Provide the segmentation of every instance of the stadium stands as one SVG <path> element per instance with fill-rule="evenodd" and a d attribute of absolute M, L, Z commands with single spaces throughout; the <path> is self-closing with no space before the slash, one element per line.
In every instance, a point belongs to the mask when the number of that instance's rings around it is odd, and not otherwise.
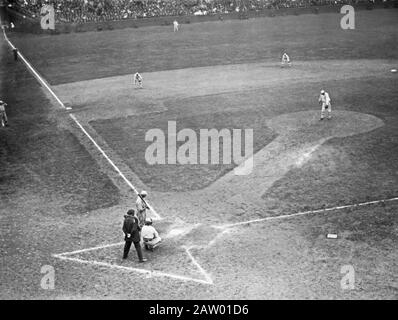
<path fill-rule="evenodd" d="M 57 22 L 78 23 L 143 18 L 149 17 L 170 16 L 203 15 L 220 14 L 250 10 L 258 11 L 266 9 L 272 9 L 293 8 L 326 5 L 340 5 L 345 3 L 364 2 L 360 0 L 49 0 L 47 2 L 53 4 Z M 40 7 L 47 1 L 43 0 L 9 0 L 9 5 L 14 9 L 30 17 L 37 18 L 40 16 Z"/>

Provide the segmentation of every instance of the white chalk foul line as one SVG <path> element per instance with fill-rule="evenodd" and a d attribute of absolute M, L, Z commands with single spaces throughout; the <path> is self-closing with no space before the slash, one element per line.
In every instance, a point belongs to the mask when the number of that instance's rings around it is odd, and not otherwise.
<path fill-rule="evenodd" d="M 67 260 L 83 264 L 94 265 L 126 271 L 133 272 L 141 273 L 142 274 L 146 274 L 152 277 L 156 276 L 157 277 L 167 277 L 172 278 L 183 281 L 191 281 L 199 283 L 208 285 L 213 283 L 206 280 L 198 279 L 190 277 L 168 273 L 163 272 L 154 270 L 153 271 L 149 270 L 119 265 L 114 264 L 110 263 L 97 261 L 93 260 L 84 260 L 82 259 L 69 257 L 62 254 L 56 254 L 52 256 L 62 260 Z"/>
<path fill-rule="evenodd" d="M 17 53 L 18 55 L 28 68 L 35 77 L 50 93 L 54 98 L 64 109 L 68 110 L 72 109 L 70 107 L 66 107 L 63 103 L 57 96 L 44 79 L 44 78 L 39 75 L 39 74 L 18 50 Z M 11 42 L 8 38 L 6 34 L 5 30 L 3 27 L 3 31 L 4 37 L 5 39 L 13 50 L 17 49 Z"/>
<path fill-rule="evenodd" d="M 69 115 L 74 121 L 82 131 L 89 139 L 100 152 L 103 156 L 115 170 L 123 179 L 130 188 L 138 195 L 138 191 L 134 186 L 125 176 L 121 171 L 108 156 L 86 130 L 80 123 L 73 114 L 69 114 Z M 146 201 L 148 205 L 148 206 L 155 217 L 155 219 L 161 219 L 160 215 L 156 212 L 152 206 Z"/>
<path fill-rule="evenodd" d="M 83 249 L 79 250 L 72 251 L 54 255 L 55 256 L 64 256 L 76 254 L 92 251 L 102 249 L 116 246 L 120 246 L 124 244 L 124 242 L 117 242 L 119 243 L 115 243 L 104 245 L 88 248 Z"/>
<path fill-rule="evenodd" d="M 258 223 L 272 220 L 285 219 L 304 215 L 320 213 L 344 209 L 370 205 L 388 202 L 397 201 L 398 197 L 386 199 L 353 204 L 341 206 L 337 206 L 328 208 L 307 211 L 290 214 L 263 218 L 250 220 L 241 222 L 216 226 L 212 226 L 215 228 L 223 229 L 235 227 L 254 223 Z"/>
<path fill-rule="evenodd" d="M 116 171 L 122 178 L 131 189 L 138 195 L 138 191 L 115 164 L 91 136 L 84 128 L 73 114 L 68 114 L 72 119 L 89 139 L 105 158 L 109 163 Z M 18 50 L 17 52 L 19 56 L 27 67 L 32 73 L 35 77 L 50 93 L 63 109 L 70 110 L 73 108 L 66 107 L 63 103 L 54 92 L 44 79 L 33 67 Z M 146 201 L 150 209 L 153 214 L 155 219 L 161 219 L 161 217 L 147 201 Z M 11 43 L 6 34 L 4 27 L 3 29 L 3 34 L 5 39 L 10 46 L 13 50 L 17 48 Z"/>

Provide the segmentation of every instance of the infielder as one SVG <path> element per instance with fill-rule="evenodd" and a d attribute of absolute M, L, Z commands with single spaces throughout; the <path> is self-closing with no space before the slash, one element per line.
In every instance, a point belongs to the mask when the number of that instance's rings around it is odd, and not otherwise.
<path fill-rule="evenodd" d="M 283 53 L 281 63 L 282 67 L 286 65 L 291 66 L 291 62 L 290 58 L 287 53 Z"/>
<path fill-rule="evenodd" d="M 134 85 L 139 88 L 143 88 L 143 79 L 141 75 L 138 72 L 134 74 L 133 79 Z"/>
<path fill-rule="evenodd" d="M 141 228 L 144 226 L 146 218 L 146 210 L 149 209 L 149 208 L 144 199 L 147 195 L 147 192 L 143 190 L 144 191 L 141 191 L 137 198 L 136 203 L 137 215 L 139 227 Z"/>
<path fill-rule="evenodd" d="M 8 119 L 7 117 L 5 108 L 7 105 L 6 103 L 0 100 L 0 123 L 2 127 L 8 126 Z"/>
<path fill-rule="evenodd" d="M 320 120 L 323 120 L 324 118 L 325 109 L 329 110 L 328 111 L 328 119 L 331 119 L 331 100 L 329 95 L 326 91 L 322 90 L 321 89 L 320 95 L 318 100 L 321 105 L 321 116 Z"/>
<path fill-rule="evenodd" d="M 179 25 L 177 21 L 175 19 L 173 22 L 174 30 L 174 32 L 177 32 L 179 28 Z"/>

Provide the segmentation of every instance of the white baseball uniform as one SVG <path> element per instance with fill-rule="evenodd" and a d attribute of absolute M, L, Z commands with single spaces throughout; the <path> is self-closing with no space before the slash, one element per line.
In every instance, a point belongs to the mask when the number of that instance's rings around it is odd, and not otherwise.
<path fill-rule="evenodd" d="M 175 19 L 173 23 L 174 28 L 174 32 L 178 31 L 179 25 L 177 21 Z"/>
<path fill-rule="evenodd" d="M 144 241 L 144 243 L 149 245 L 153 247 L 157 245 L 161 242 L 161 239 L 157 231 L 153 226 L 149 225 L 145 225 L 142 227 L 141 234 L 141 235 Z"/>
<path fill-rule="evenodd" d="M 291 64 L 290 59 L 290 57 L 286 54 L 288 53 L 284 53 L 282 57 L 282 65 L 288 64 L 289 65 Z"/>
<path fill-rule="evenodd" d="M 331 100 L 329 94 L 326 92 L 322 93 L 324 94 L 321 93 L 319 97 L 319 101 L 322 105 L 321 114 L 321 119 L 325 118 L 324 117 L 325 109 L 329 110 L 328 111 L 328 117 L 330 120 L 331 116 Z"/>
<path fill-rule="evenodd" d="M 138 73 L 135 73 L 133 77 L 134 83 L 134 85 L 139 87 L 142 88 L 143 79 L 141 75 L 137 72 Z"/>

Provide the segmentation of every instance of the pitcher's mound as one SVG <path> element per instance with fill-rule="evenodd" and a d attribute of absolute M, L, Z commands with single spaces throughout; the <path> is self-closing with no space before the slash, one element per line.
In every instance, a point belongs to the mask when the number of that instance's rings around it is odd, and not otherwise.
<path fill-rule="evenodd" d="M 332 137 L 344 137 L 371 131 L 384 125 L 384 122 L 379 118 L 375 116 L 363 113 L 342 110 L 336 111 L 332 111 L 332 117 L 329 121 L 326 117 L 323 121 L 320 121 L 320 110 L 310 110 L 306 111 L 285 114 L 275 117 L 267 121 L 267 125 L 280 134 L 288 131 L 303 132 L 317 132 L 329 138 Z"/>

